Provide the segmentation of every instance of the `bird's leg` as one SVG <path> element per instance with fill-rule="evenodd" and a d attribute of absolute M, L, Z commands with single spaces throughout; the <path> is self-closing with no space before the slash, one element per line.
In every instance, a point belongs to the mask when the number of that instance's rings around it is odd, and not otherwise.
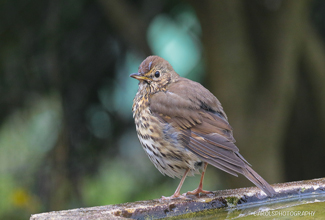
<path fill-rule="evenodd" d="M 211 193 L 211 191 L 207 191 L 202 189 L 203 185 L 203 181 L 205 173 L 205 171 L 207 167 L 208 164 L 205 162 L 204 161 L 204 166 L 201 177 L 200 182 L 198 188 L 192 191 L 190 191 L 185 194 L 183 194 L 183 196 L 188 195 L 199 195 L 199 193 L 202 193 L 207 194 Z"/>
<path fill-rule="evenodd" d="M 180 191 L 183 184 L 190 169 L 188 168 L 185 172 L 175 192 L 172 196 L 168 197 L 161 196 L 163 197 L 160 199 L 166 200 L 178 198 L 183 198 L 187 199 L 186 197 L 180 194 Z"/>

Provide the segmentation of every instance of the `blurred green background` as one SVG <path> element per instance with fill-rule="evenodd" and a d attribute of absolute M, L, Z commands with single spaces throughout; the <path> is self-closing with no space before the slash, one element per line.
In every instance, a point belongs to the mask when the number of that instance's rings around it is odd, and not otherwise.
<path fill-rule="evenodd" d="M 27 219 L 32 213 L 153 199 L 173 194 L 180 180 L 162 176 L 151 163 L 142 149 L 137 138 L 131 110 L 132 102 L 137 90 L 137 81 L 129 77 L 148 55 L 155 54 L 167 59 L 180 75 L 200 82 L 219 98 L 227 114 L 241 153 L 252 165 L 254 169 L 270 183 L 325 177 L 325 0 L 201 0 L 166 0 L 0 0 L 0 206 L 0 219 Z M 209 165 L 203 188 L 210 190 L 252 186 L 244 177 L 235 178 Z M 181 192 L 195 189 L 200 181 L 199 176 L 187 178 Z"/>

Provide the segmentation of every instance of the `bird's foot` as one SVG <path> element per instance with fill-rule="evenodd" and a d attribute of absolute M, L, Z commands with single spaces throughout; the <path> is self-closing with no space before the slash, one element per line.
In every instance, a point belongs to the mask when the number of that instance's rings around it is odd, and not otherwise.
<path fill-rule="evenodd" d="M 211 191 L 207 191 L 202 189 L 202 188 L 198 188 L 192 191 L 188 191 L 188 192 L 183 194 L 183 196 L 192 195 L 199 195 L 200 193 L 207 194 L 214 193 Z"/>
<path fill-rule="evenodd" d="M 180 199 L 190 199 L 185 196 L 187 195 L 182 194 L 184 195 L 182 195 L 178 193 L 179 194 L 172 194 L 174 195 L 167 197 L 163 196 L 162 195 L 161 200 L 165 200 Z"/>

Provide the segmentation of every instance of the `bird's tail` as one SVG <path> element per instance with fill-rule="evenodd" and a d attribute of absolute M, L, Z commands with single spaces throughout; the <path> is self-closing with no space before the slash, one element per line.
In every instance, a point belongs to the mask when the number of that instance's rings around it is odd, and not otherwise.
<path fill-rule="evenodd" d="M 276 193 L 272 186 L 271 186 L 257 173 L 248 165 L 246 165 L 244 169 L 243 167 L 243 175 L 258 187 L 268 195 L 268 196 L 273 197 Z"/>

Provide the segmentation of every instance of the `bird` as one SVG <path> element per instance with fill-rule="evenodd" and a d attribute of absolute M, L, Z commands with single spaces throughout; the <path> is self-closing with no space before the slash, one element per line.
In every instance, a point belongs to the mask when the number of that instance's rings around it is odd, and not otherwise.
<path fill-rule="evenodd" d="M 276 194 L 275 190 L 258 174 L 252 169 L 250 165 L 239 152 L 233 136 L 233 130 L 228 121 L 228 119 L 219 100 L 207 89 L 199 83 L 178 75 L 168 61 L 156 55 L 152 55 L 147 57 L 140 65 L 137 72 L 129 76 L 139 81 L 138 90 L 133 101 L 132 110 L 138 138 L 143 148 L 151 161 L 158 170 L 164 175 L 180 178 L 181 180 L 176 190 L 172 196 L 166 197 L 162 196 L 162 199 L 178 199 L 186 198 L 190 195 L 210 194 L 210 191 L 203 190 L 203 181 L 206 169 L 208 164 L 235 176 L 239 174 L 243 175 L 263 191 L 267 196 L 271 197 Z M 192 176 L 196 174 L 200 174 L 201 170 L 201 178 L 198 188 L 180 195 L 181 188 L 187 176 Z"/>

